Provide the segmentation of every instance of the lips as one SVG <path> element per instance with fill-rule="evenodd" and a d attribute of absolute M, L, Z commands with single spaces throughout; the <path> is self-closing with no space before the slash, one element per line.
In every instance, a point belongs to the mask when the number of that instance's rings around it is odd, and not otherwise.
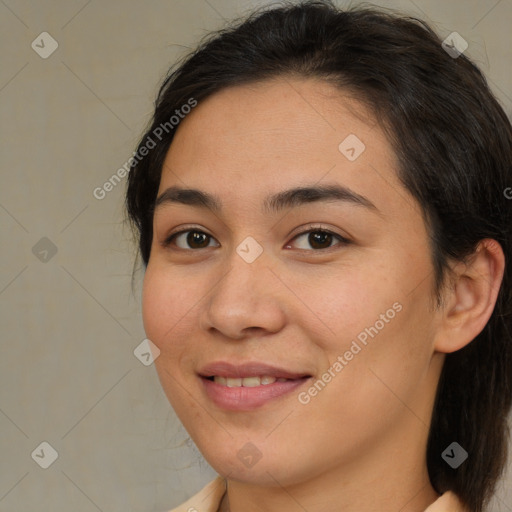
<path fill-rule="evenodd" d="M 271 401 L 281 398 L 283 399 L 293 391 L 304 385 L 310 379 L 311 375 L 257 362 L 250 362 L 238 365 L 226 362 L 216 362 L 207 365 L 198 372 L 201 378 L 206 397 L 221 409 L 235 411 L 250 411 L 261 407 Z"/>
<path fill-rule="evenodd" d="M 249 362 L 238 365 L 222 361 L 208 364 L 198 372 L 200 376 L 205 378 L 220 377 L 235 379 L 241 379 L 253 377 L 272 377 L 276 379 L 282 379 L 295 380 L 311 376 L 306 373 L 293 371 L 262 363 L 256 362 Z"/>
<path fill-rule="evenodd" d="M 289 380 L 284 378 L 276 378 L 272 376 L 254 376 L 241 378 L 237 378 L 218 376 L 214 376 L 209 378 L 218 384 L 223 385 L 230 387 L 254 387 L 262 385 L 267 385 L 272 384 L 277 381 L 282 382 Z"/>

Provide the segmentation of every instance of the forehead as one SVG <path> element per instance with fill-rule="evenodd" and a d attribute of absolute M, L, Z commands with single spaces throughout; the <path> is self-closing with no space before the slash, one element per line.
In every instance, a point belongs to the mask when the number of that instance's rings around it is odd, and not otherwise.
<path fill-rule="evenodd" d="M 397 178 L 397 164 L 395 155 L 382 129 L 365 107 L 354 98 L 330 84 L 317 80 L 283 78 L 270 81 L 227 88 L 200 102 L 186 118 L 180 123 L 164 163 L 159 193 L 173 185 L 206 189 L 238 207 L 255 206 L 271 193 L 293 186 L 320 184 L 324 181 L 335 182 L 357 191 L 363 191 L 379 209 L 393 201 L 396 207 L 402 207 L 401 202 L 411 203 L 411 199 Z"/>

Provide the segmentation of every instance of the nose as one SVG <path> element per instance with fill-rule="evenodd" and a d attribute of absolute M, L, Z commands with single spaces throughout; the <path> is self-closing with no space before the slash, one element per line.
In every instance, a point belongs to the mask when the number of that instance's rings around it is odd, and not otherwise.
<path fill-rule="evenodd" d="M 246 262 L 234 250 L 229 262 L 229 268 L 225 271 L 203 303 L 203 309 L 201 313 L 200 326 L 203 330 L 220 333 L 225 337 L 236 340 L 241 340 L 247 337 L 262 336 L 269 333 L 275 333 L 281 330 L 285 324 L 286 318 L 284 307 L 285 300 L 280 282 L 268 265 L 263 254 L 251 263 Z"/>

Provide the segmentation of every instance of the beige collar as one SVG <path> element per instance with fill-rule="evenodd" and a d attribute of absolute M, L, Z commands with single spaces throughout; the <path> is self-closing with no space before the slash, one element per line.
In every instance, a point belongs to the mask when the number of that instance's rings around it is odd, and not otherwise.
<path fill-rule="evenodd" d="M 176 508 L 168 512 L 218 512 L 219 507 L 226 490 L 226 481 L 223 477 L 219 475 L 202 489 L 198 493 L 181 505 Z M 453 492 L 449 491 L 442 495 L 423 512 L 469 512 L 463 506 L 459 498 Z"/>

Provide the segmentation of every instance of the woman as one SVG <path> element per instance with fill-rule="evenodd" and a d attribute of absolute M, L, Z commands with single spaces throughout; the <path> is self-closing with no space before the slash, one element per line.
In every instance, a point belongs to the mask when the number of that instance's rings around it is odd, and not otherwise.
<path fill-rule="evenodd" d="M 445 45 L 424 23 L 373 9 L 340 10 L 328 2 L 305 2 L 256 13 L 232 27 L 211 35 L 167 77 L 161 88 L 151 125 L 140 142 L 130 173 L 126 200 L 144 264 L 143 319 L 147 336 L 160 351 L 155 363 L 165 394 L 190 435 L 219 477 L 175 511 L 402 511 L 483 511 L 507 462 L 507 416 L 511 405 L 511 202 L 504 191 L 512 184 L 512 127 L 478 70 L 454 43 Z"/>

